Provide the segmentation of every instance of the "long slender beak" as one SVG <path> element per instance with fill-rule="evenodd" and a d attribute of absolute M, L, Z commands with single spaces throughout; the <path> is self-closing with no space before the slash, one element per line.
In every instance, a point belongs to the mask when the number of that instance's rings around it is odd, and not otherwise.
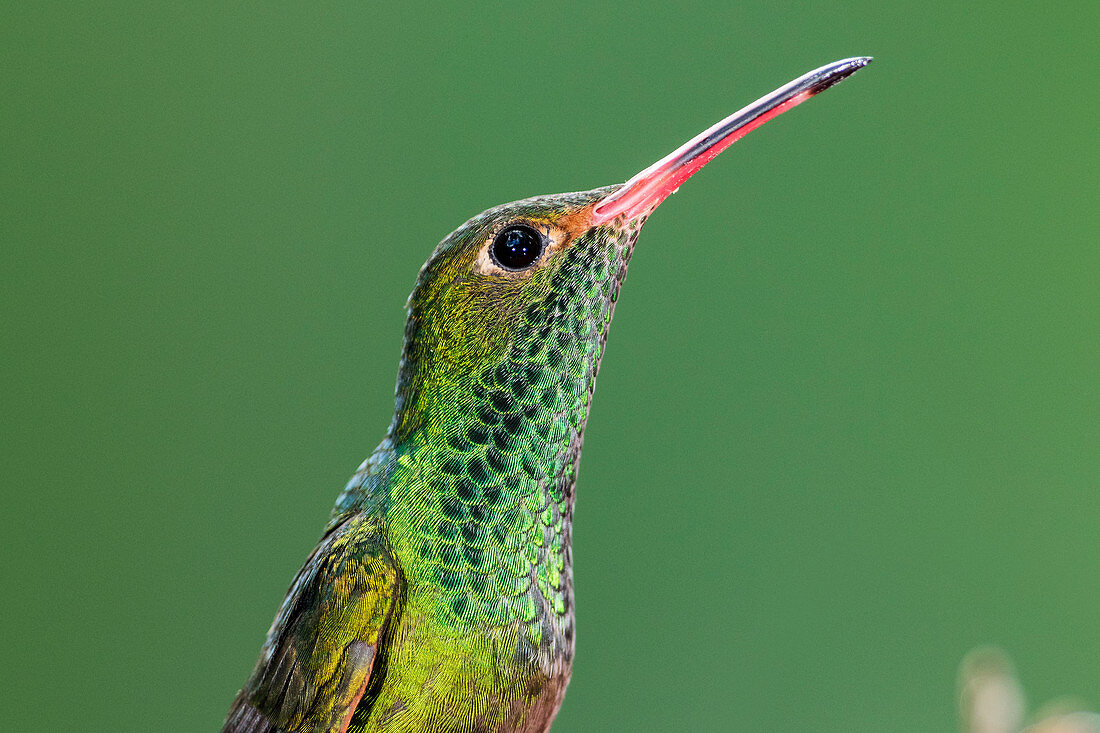
<path fill-rule="evenodd" d="M 872 57 L 854 57 L 823 66 L 804 75 L 725 118 L 636 175 L 598 204 L 593 210 L 591 224 L 598 225 L 622 215 L 629 220 L 649 213 L 685 181 L 731 144 L 759 126 L 846 78 L 870 62 Z"/>

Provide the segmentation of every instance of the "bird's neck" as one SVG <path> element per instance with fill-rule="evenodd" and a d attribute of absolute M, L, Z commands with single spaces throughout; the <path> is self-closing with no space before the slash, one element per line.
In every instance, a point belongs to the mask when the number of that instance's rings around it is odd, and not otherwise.
<path fill-rule="evenodd" d="M 587 419 L 594 375 L 590 371 L 573 378 L 538 368 L 516 368 L 505 359 L 496 369 L 486 370 L 477 381 L 400 403 L 391 436 L 396 462 L 410 469 L 402 494 L 417 502 L 433 498 L 440 500 L 442 512 L 453 497 L 474 510 L 474 521 L 522 502 L 545 509 L 546 502 L 554 503 L 564 518 L 571 514 L 573 485 Z M 400 425 L 415 425 L 414 429 L 402 434 Z"/>

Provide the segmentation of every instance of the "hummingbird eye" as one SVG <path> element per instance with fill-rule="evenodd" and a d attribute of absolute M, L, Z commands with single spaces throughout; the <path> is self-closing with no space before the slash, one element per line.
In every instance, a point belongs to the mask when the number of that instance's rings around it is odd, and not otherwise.
<path fill-rule="evenodd" d="M 528 225 L 516 224 L 507 227 L 497 234 L 489 250 L 493 261 L 503 269 L 515 271 L 526 269 L 538 261 L 544 248 L 543 237 L 534 229 Z"/>

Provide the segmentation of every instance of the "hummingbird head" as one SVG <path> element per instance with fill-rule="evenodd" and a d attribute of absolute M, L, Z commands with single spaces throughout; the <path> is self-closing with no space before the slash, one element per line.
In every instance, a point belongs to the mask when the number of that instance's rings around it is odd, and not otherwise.
<path fill-rule="evenodd" d="M 543 398 L 542 392 L 576 386 L 585 393 L 598 365 L 613 305 L 644 215 L 597 223 L 593 210 L 622 185 L 582 192 L 535 197 L 494 207 L 470 219 L 444 239 L 422 269 L 408 303 L 406 341 L 398 384 L 398 408 L 394 426 L 395 438 L 432 425 L 435 416 L 457 407 L 467 413 L 484 407 L 505 414 L 536 389 L 548 409 L 557 408 L 557 394 Z"/>
<path fill-rule="evenodd" d="M 855 72 L 871 59 L 854 57 L 817 69 L 724 119 L 623 184 L 583 192 L 534 197 L 495 207 L 470 219 L 444 239 L 422 269 L 409 300 L 405 345 L 397 387 L 397 408 L 390 436 L 398 441 L 425 430 L 438 432 L 443 439 L 474 426 L 474 439 L 502 432 L 501 444 L 524 423 L 544 424 L 578 446 L 615 302 L 640 229 L 651 212 L 687 179 L 732 143 L 751 130 Z M 469 435 L 454 439 L 468 445 Z"/>

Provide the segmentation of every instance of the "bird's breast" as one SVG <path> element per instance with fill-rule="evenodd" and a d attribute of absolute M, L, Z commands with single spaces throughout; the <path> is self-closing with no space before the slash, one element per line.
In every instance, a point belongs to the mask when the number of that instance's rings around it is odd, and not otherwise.
<path fill-rule="evenodd" d="M 497 623 L 493 614 L 476 618 L 466 614 L 459 616 L 445 610 L 452 606 L 438 587 L 418 585 L 410 582 L 404 608 L 391 634 L 382 663 L 383 680 L 372 700 L 367 700 L 349 728 L 353 733 L 372 731 L 479 731 L 503 733 L 546 731 L 559 706 L 571 673 L 573 653 L 571 612 L 565 620 L 545 605 L 532 621 L 515 618 L 511 623 Z M 537 595 L 537 583 L 528 592 Z"/>

